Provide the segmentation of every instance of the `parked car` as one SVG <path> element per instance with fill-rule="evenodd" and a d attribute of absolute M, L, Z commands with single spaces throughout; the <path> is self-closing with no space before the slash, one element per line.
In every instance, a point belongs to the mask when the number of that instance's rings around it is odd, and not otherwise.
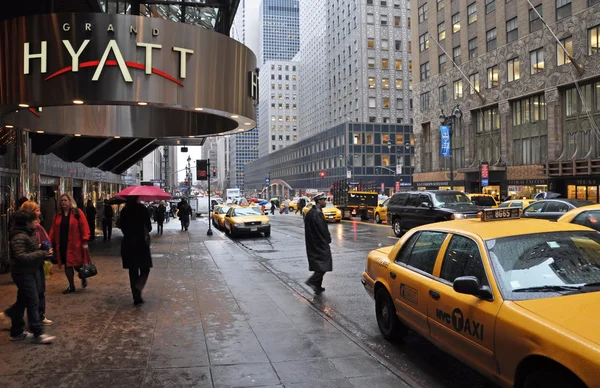
<path fill-rule="evenodd" d="M 517 199 L 513 200 L 509 200 L 505 201 L 500 204 L 499 204 L 498 208 L 512 207 L 516 207 L 523 208 L 528 206 L 533 203 L 537 202 L 537 200 L 533 199 Z"/>
<path fill-rule="evenodd" d="M 572 223 L 588 227 L 600 232 L 600 204 L 595 204 L 593 205 L 580 207 L 569 211 L 558 219 L 558 223 Z"/>
<path fill-rule="evenodd" d="M 468 194 L 469 199 L 477 206 L 480 208 L 497 208 L 498 204 L 493 196 L 489 194 Z"/>
<path fill-rule="evenodd" d="M 536 218 L 556 221 L 557 220 L 566 213 L 571 210 L 580 207 L 594 204 L 594 202 L 584 200 L 572 199 L 542 199 L 526 207 L 523 211 L 522 218 Z"/>
<path fill-rule="evenodd" d="M 384 200 L 380 200 L 378 205 L 374 213 L 375 222 L 379 224 L 383 222 L 385 220 L 387 220 L 387 207 L 389 200 L 389 198 Z"/>
<path fill-rule="evenodd" d="M 458 219 L 477 218 L 479 208 L 463 193 L 459 191 L 441 190 L 429 190 L 425 191 L 414 191 L 397 193 L 393 195 L 387 205 L 387 222 L 392 228 L 396 236 L 400 237 L 403 231 L 419 226 L 436 222 Z"/>

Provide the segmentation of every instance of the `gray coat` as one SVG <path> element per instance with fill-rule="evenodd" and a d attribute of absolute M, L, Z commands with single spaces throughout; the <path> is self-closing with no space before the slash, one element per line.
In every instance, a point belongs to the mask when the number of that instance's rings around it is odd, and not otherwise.
<path fill-rule="evenodd" d="M 327 272 L 332 271 L 332 256 L 330 248 L 331 238 L 327 223 L 321 210 L 317 206 L 313 206 L 306 215 L 304 220 L 305 224 L 305 241 L 310 271 L 323 272 Z"/>

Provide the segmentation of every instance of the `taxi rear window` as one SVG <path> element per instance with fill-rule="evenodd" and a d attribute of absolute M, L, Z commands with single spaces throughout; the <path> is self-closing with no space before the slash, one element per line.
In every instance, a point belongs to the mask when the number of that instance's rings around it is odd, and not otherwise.
<path fill-rule="evenodd" d="M 558 232 L 530 234 L 487 240 L 486 244 L 496 277 L 497 282 L 505 299 L 531 299 L 557 296 L 557 293 L 547 292 L 522 292 L 534 288 L 541 288 L 581 286 L 587 284 L 600 282 L 600 234 L 596 232 L 585 232 Z"/>
<path fill-rule="evenodd" d="M 492 197 L 484 196 L 474 196 L 470 199 L 475 205 L 480 206 L 496 206 L 496 204 L 493 198 Z"/>

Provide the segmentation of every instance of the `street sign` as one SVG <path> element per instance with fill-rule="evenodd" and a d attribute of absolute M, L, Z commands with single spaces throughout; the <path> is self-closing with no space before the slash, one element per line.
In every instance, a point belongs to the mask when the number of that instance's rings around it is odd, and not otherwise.
<path fill-rule="evenodd" d="M 346 174 L 348 180 L 349 179 L 351 178 L 351 171 L 349 170 L 347 170 L 347 176 Z"/>
<path fill-rule="evenodd" d="M 164 180 L 160 179 L 151 179 L 150 182 L 155 183 L 164 183 Z"/>
<path fill-rule="evenodd" d="M 489 180 L 487 179 L 481 179 L 481 186 L 484 187 L 489 186 Z"/>
<path fill-rule="evenodd" d="M 481 178 L 484 179 L 488 179 L 489 177 L 489 164 L 486 162 L 482 163 L 481 164 Z"/>
<path fill-rule="evenodd" d="M 451 156 L 450 143 L 450 127 L 448 126 L 440 126 L 441 140 L 441 148 L 440 155 L 443 157 L 447 157 Z"/>
<path fill-rule="evenodd" d="M 401 164 L 397 164 L 396 167 L 396 175 L 401 175 L 402 173 L 402 166 Z"/>
<path fill-rule="evenodd" d="M 266 177 L 265 180 L 266 185 L 268 186 L 270 183 L 270 178 L 268 177 Z"/>
<path fill-rule="evenodd" d="M 204 181 L 208 180 L 208 160 L 196 160 L 196 180 L 200 181 Z"/>
<path fill-rule="evenodd" d="M 401 182 L 397 181 L 395 183 L 395 191 L 400 191 L 400 183 Z"/>
<path fill-rule="evenodd" d="M 381 183 L 381 191 L 384 192 L 385 190 L 385 184 L 383 183 Z"/>

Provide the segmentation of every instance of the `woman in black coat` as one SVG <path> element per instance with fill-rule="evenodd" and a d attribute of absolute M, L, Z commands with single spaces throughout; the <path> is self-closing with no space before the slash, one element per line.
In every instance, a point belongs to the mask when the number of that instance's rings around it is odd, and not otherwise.
<path fill-rule="evenodd" d="M 85 209 L 86 213 L 86 217 L 90 231 L 90 240 L 95 240 L 95 229 L 96 217 L 97 211 L 93 204 L 92 200 L 88 200 L 87 205 Z"/>
<path fill-rule="evenodd" d="M 146 207 L 138 202 L 138 197 L 128 197 L 126 204 L 121 212 L 120 219 L 120 227 L 124 236 L 122 241 L 121 250 L 122 260 L 124 268 L 129 270 L 130 284 L 135 305 L 143 303 L 142 294 L 143 289 L 147 281 L 152 265 L 152 261 L 150 249 L 150 233 L 152 229 L 149 213 Z"/>
<path fill-rule="evenodd" d="M 155 219 L 157 223 L 157 234 L 163 234 L 163 229 L 165 218 L 166 212 L 166 208 L 165 203 L 161 202 L 158 207 L 158 208 L 155 213 Z"/>

